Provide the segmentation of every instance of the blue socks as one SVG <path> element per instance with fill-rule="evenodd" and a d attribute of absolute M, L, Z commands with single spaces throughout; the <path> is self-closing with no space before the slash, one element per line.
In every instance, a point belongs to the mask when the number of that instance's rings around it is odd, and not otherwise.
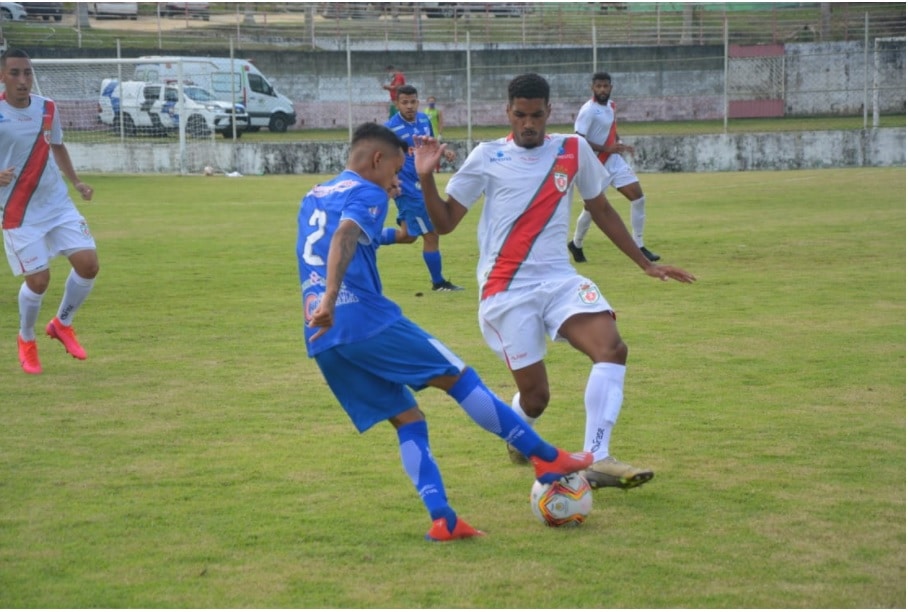
<path fill-rule="evenodd" d="M 441 283 L 445 280 L 442 274 L 442 259 L 440 251 L 429 252 L 423 251 L 423 258 L 431 277 L 433 284 Z"/>
<path fill-rule="evenodd" d="M 453 531 L 456 523 L 456 515 L 453 509 L 449 506 L 440 471 L 429 448 L 428 427 L 424 420 L 404 425 L 397 429 L 402 463 L 405 471 L 410 478 L 428 511 L 433 521 L 445 517 L 449 531 Z"/>
<path fill-rule="evenodd" d="M 538 457 L 545 461 L 553 461 L 557 455 L 557 449 L 545 441 L 508 406 L 498 398 L 487 388 L 473 369 L 467 366 L 461 377 L 448 393 L 470 416 L 481 427 L 505 440 L 527 457 Z"/>

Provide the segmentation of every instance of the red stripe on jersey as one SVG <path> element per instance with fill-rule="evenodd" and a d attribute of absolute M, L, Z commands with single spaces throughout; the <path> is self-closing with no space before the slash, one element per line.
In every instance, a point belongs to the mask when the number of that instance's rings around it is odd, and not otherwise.
<path fill-rule="evenodd" d="M 607 138 L 603 146 L 608 147 L 616 143 L 617 141 L 617 112 L 615 103 L 609 100 L 608 104 L 613 113 L 613 118 Z M 602 163 L 604 164 L 611 154 L 603 151 L 599 151 L 597 156 Z"/>
<path fill-rule="evenodd" d="M 578 145 L 577 137 L 568 137 L 563 141 L 562 149 L 527 208 L 518 218 L 504 242 L 483 287 L 482 300 L 507 289 L 530 252 L 535 242 L 555 212 L 560 201 L 576 175 L 579 167 Z"/>
<path fill-rule="evenodd" d="M 50 155 L 50 133 L 55 112 L 55 103 L 50 100 L 44 100 L 42 124 L 27 160 L 14 185 L 3 211 L 2 229 L 11 229 L 21 227 L 26 210 L 42 176 Z"/>

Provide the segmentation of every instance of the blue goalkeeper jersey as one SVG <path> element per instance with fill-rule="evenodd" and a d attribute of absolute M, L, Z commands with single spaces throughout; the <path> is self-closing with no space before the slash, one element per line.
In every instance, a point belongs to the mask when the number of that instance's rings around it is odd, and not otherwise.
<path fill-rule="evenodd" d="M 401 318 L 402 312 L 398 305 L 383 296 L 376 258 L 380 236 L 388 210 L 388 195 L 384 189 L 350 170 L 346 170 L 332 180 L 314 187 L 302 200 L 298 220 L 297 252 L 305 326 L 304 332 L 308 353 L 310 357 L 334 346 L 358 341 L 375 335 Z M 363 231 L 355 253 L 346 271 L 336 303 L 334 325 L 324 335 L 312 342 L 310 338 L 319 329 L 307 327 L 312 314 L 324 296 L 327 271 L 326 267 L 331 240 L 341 221 L 347 219 L 354 221 Z"/>
<path fill-rule="evenodd" d="M 408 200 L 417 199 L 420 203 L 424 202 L 415 166 L 415 159 L 413 154 L 414 136 L 435 136 L 428 116 L 418 111 L 414 122 L 407 122 L 399 112 L 386 122 L 385 126 L 391 129 L 398 137 L 410 146 L 403 166 L 398 175 L 401 187 L 401 193 L 400 200 Z"/>

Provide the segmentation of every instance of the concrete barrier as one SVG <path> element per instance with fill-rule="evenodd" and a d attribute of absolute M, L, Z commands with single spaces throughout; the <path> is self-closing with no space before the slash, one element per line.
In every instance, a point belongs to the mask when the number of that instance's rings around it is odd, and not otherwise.
<path fill-rule="evenodd" d="M 692 172 L 801 169 L 845 167 L 904 166 L 906 162 L 905 128 L 880 128 L 867 130 L 754 133 L 677 136 L 650 136 L 628 137 L 626 141 L 636 147 L 633 165 L 637 172 Z M 245 175 L 286 174 L 335 174 L 342 170 L 346 162 L 347 144 L 342 142 L 273 143 L 213 141 L 187 143 L 183 162 L 178 144 L 155 142 L 131 142 L 111 144 L 67 143 L 70 154 L 79 172 L 180 174 L 182 165 L 189 174 L 201 173 L 207 165 L 221 172 L 236 171 Z M 455 150 L 461 162 L 469 152 L 466 141 L 451 141 L 448 146 Z M 456 162 L 448 170 L 456 169 Z"/>

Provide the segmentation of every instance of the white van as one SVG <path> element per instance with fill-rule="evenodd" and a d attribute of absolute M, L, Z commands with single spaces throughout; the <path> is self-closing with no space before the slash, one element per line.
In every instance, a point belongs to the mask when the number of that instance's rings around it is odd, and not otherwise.
<path fill-rule="evenodd" d="M 138 58 L 148 63 L 136 64 L 134 80 L 156 82 L 179 79 L 179 64 L 176 60 L 182 60 L 183 82 L 197 85 L 209 91 L 220 100 L 242 104 L 251 118 L 248 131 L 256 131 L 263 127 L 275 132 L 284 132 L 297 121 L 292 101 L 276 91 L 263 74 L 249 60 L 205 57 L 181 57 L 145 56 Z"/>
<path fill-rule="evenodd" d="M 173 83 L 151 83 L 139 81 L 126 81 L 122 83 L 115 79 L 103 79 L 101 87 L 98 110 L 98 122 L 109 126 L 116 132 L 123 130 L 125 134 L 131 136 L 139 134 L 166 135 L 178 131 L 180 123 L 179 88 Z M 213 131 L 229 139 L 234 133 L 233 124 L 235 120 L 237 138 L 248 128 L 248 116 L 239 103 L 232 109 L 228 102 L 216 100 L 209 92 L 197 86 L 185 85 L 182 90 L 184 95 L 182 109 L 187 115 L 186 132 L 189 136 L 198 138 L 208 136 Z"/>

